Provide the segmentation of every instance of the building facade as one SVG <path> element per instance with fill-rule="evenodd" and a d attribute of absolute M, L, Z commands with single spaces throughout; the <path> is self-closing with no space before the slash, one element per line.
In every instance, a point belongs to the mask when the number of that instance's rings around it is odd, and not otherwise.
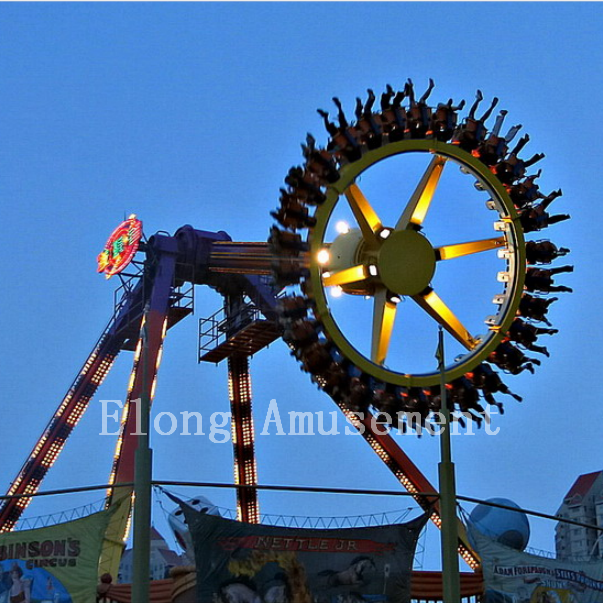
<path fill-rule="evenodd" d="M 176 566 L 186 564 L 186 561 L 181 558 L 177 553 L 170 549 L 167 543 L 158 531 L 152 526 L 151 532 L 150 573 L 150 580 L 158 580 L 169 578 L 169 573 L 170 569 Z M 133 549 L 126 549 L 123 554 L 120 564 L 118 582 L 123 583 L 131 583 L 133 575 Z"/>
<path fill-rule="evenodd" d="M 580 475 L 569 490 L 557 512 L 558 517 L 596 526 L 603 529 L 603 470 L 587 474 Z M 562 559 L 578 558 L 583 559 L 590 558 L 594 560 L 603 558 L 603 532 L 596 530 L 559 522 L 556 527 L 555 541 L 557 558 Z"/>

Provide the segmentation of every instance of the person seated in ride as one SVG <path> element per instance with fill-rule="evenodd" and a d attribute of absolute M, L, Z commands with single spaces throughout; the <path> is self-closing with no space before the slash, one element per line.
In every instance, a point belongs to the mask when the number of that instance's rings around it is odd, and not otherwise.
<path fill-rule="evenodd" d="M 283 338 L 287 343 L 291 343 L 299 347 L 304 347 L 318 340 L 317 329 L 317 321 L 315 321 L 304 319 L 300 319 L 293 322 L 284 330 Z"/>
<path fill-rule="evenodd" d="M 485 412 L 484 408 L 479 403 L 479 393 L 475 386 L 465 375 L 451 382 L 451 402 L 457 406 L 466 417 L 474 420 L 481 428 L 482 417 Z"/>
<path fill-rule="evenodd" d="M 557 258 L 565 255 L 571 251 L 564 247 L 558 248 L 555 244 L 550 241 L 545 240 L 543 241 L 530 241 L 526 243 L 526 259 L 529 264 L 549 264 Z"/>
<path fill-rule="evenodd" d="M 271 216 L 277 220 L 283 227 L 294 230 L 311 227 L 316 224 L 316 219 L 312 216 L 310 216 L 308 208 L 300 202 L 298 198 L 288 193 L 282 188 L 280 200 L 281 206 L 276 212 L 272 211 Z"/>
<path fill-rule="evenodd" d="M 434 138 L 443 141 L 448 141 L 453 135 L 457 126 L 458 116 L 458 111 L 462 110 L 465 104 L 465 100 L 462 100 L 457 106 L 453 106 L 453 100 L 451 97 L 447 104 L 439 103 L 432 117 L 430 128 L 432 130 Z"/>
<path fill-rule="evenodd" d="M 306 137 L 306 145 L 302 144 L 302 153 L 306 159 L 307 169 L 316 174 L 321 181 L 323 180 L 327 183 L 332 183 L 339 179 L 339 173 L 333 160 L 330 153 L 325 149 L 317 149 L 314 137 L 309 132 Z"/>
<path fill-rule="evenodd" d="M 466 151 L 471 152 L 475 150 L 485 137 L 487 130 L 485 123 L 498 103 L 498 98 L 495 96 L 490 106 L 480 119 L 476 119 L 475 113 L 480 103 L 483 99 L 482 91 L 478 90 L 476 96 L 476 100 L 472 106 L 467 117 L 462 123 L 453 137 L 453 144 L 457 144 L 461 148 Z"/>
<path fill-rule="evenodd" d="M 405 88 L 406 95 L 409 99 L 409 108 L 407 112 L 407 120 L 411 138 L 424 138 L 429 130 L 431 120 L 432 110 L 426 102 L 432 91 L 435 86 L 433 79 L 429 78 L 429 85 L 425 93 L 420 97 L 419 101 L 415 101 L 413 81 L 409 78 Z"/>
<path fill-rule="evenodd" d="M 520 159 L 518 155 L 529 140 L 529 135 L 525 134 L 520 140 L 513 150 L 509 154 L 506 158 L 500 161 L 495 168 L 496 173 L 500 180 L 505 184 L 510 185 L 517 180 L 524 177 L 526 172 L 527 168 L 533 165 L 545 157 L 543 153 L 536 154 L 530 159 L 526 161 Z M 514 131 L 515 133 L 521 128 L 521 124 L 511 129 L 505 140 L 509 142 L 515 134 L 512 134 L 511 138 L 508 136 Z"/>
<path fill-rule="evenodd" d="M 349 408 L 355 412 L 366 412 L 372 400 L 372 393 L 361 377 L 353 376 L 350 380 L 348 392 L 344 396 L 344 401 Z"/>
<path fill-rule="evenodd" d="M 335 399 L 339 399 L 341 395 L 342 387 L 345 383 L 347 379 L 347 375 L 343 367 L 338 363 L 333 361 L 324 372 L 319 375 L 321 376 L 312 376 L 312 381 L 318 384 L 320 388 L 330 395 Z"/>
<path fill-rule="evenodd" d="M 330 367 L 333 361 L 329 353 L 329 348 L 331 344 L 325 340 L 319 340 L 307 347 L 303 348 L 302 355 L 303 364 L 302 365 L 303 369 L 307 372 L 315 374 L 322 374 Z"/>
<path fill-rule="evenodd" d="M 369 88 L 367 101 L 363 104 L 362 100 L 358 96 L 356 99 L 356 105 L 355 109 L 356 123 L 353 128 L 349 128 L 360 143 L 367 149 L 374 149 L 380 146 L 383 142 L 383 131 L 381 119 L 378 114 L 373 114 L 373 106 L 376 99 L 374 92 Z"/>
<path fill-rule="evenodd" d="M 309 300 L 301 296 L 286 296 L 279 299 L 278 305 L 281 316 L 281 321 L 286 321 L 288 322 L 294 320 L 303 319 L 307 317 L 307 315 Z"/>
<path fill-rule="evenodd" d="M 316 110 L 323 119 L 326 129 L 332 139 L 327 146 L 327 149 L 333 151 L 340 161 L 347 162 L 355 161 L 361 157 L 363 152 L 360 133 L 349 125 L 342 110 L 339 111 L 340 125 L 338 128 L 333 122 L 329 122 L 329 114 L 321 109 Z M 338 98 L 334 97 L 334 101 L 339 110 L 341 105 Z"/>
<path fill-rule="evenodd" d="M 397 397 L 393 386 L 387 384 L 383 384 L 383 387 L 376 389 L 373 404 L 380 412 L 388 414 L 387 422 L 392 423 L 392 419 L 400 409 L 400 403 Z"/>
<path fill-rule="evenodd" d="M 363 123 L 368 123 L 370 131 L 367 134 L 367 146 L 371 149 L 377 148 L 383 144 L 383 123 L 380 114 L 373 112 L 373 108 L 376 97 L 372 89 L 367 89 L 368 97 L 363 109 Z"/>
<path fill-rule="evenodd" d="M 286 286 L 290 284 L 295 284 L 300 283 L 300 280 L 308 276 L 309 272 L 300 259 L 296 257 L 275 257 L 270 264 L 275 274 L 277 284 L 281 286 Z M 306 287 L 310 287 L 309 282 Z"/>
<path fill-rule="evenodd" d="M 557 274 L 568 272 L 573 272 L 573 265 L 549 269 L 528 268 L 526 271 L 525 286 L 528 291 L 553 292 L 573 292 L 573 290 L 565 286 L 556 286 L 552 277 Z"/>
<path fill-rule="evenodd" d="M 553 192 L 540 203 L 533 207 L 526 207 L 520 214 L 520 221 L 525 233 L 541 230 L 555 223 L 569 219 L 572 217 L 568 214 L 560 214 L 551 216 L 546 210 L 553 200 L 562 194 L 561 189 Z"/>
<path fill-rule="evenodd" d="M 301 236 L 295 233 L 281 230 L 274 226 L 270 230 L 269 245 L 277 255 L 295 256 L 299 255 L 299 252 L 304 252 L 308 250 L 308 244 L 302 240 Z"/>
<path fill-rule="evenodd" d="M 471 378 L 475 386 L 482 391 L 484 398 L 489 404 L 497 406 L 502 414 L 505 413 L 502 404 L 495 401 L 492 394 L 499 392 L 512 396 L 516 400 L 521 402 L 522 398 L 510 391 L 501 379 L 498 373 L 492 369 L 490 365 L 486 363 L 480 363 L 471 373 Z"/>
<path fill-rule="evenodd" d="M 521 299 L 517 313 L 520 316 L 540 322 L 543 322 L 549 326 L 551 326 L 551 324 L 546 317 L 550 305 L 559 299 L 555 297 L 549 299 L 533 296 L 527 293 L 524 293 Z"/>
<path fill-rule="evenodd" d="M 539 186 L 534 182 L 541 174 L 541 169 L 535 174 L 527 177 L 524 181 L 509 187 L 508 192 L 510 197 L 517 209 L 523 209 L 528 206 L 529 206 L 538 199 L 544 198 L 543 194 L 539 192 Z"/>
<path fill-rule="evenodd" d="M 401 105 L 406 96 L 404 91 L 400 91 L 395 93 L 388 106 L 384 108 L 383 97 L 382 98 L 382 110 L 381 118 L 385 134 L 387 133 L 390 142 L 396 142 L 404 139 L 407 128 L 407 114 L 405 108 Z M 388 84 L 388 91 L 394 92 Z"/>
<path fill-rule="evenodd" d="M 509 339 L 517 343 L 527 349 L 543 354 L 548 357 L 551 356 L 545 346 L 539 346 L 535 344 L 538 336 L 545 334 L 551 335 L 555 334 L 559 331 L 555 329 L 540 328 L 527 323 L 519 319 L 515 319 L 507 333 Z"/>
<path fill-rule="evenodd" d="M 390 84 L 386 84 L 386 90 L 381 96 L 380 101 L 380 105 L 382 113 L 387 111 L 392 108 L 392 101 L 396 94 L 396 93 Z"/>
<path fill-rule="evenodd" d="M 510 343 L 508 339 L 504 339 L 488 357 L 488 360 L 496 365 L 512 374 L 516 375 L 526 370 L 534 373 L 533 365 L 539 365 L 542 363 L 537 359 L 526 357 L 521 351 Z"/>
<path fill-rule="evenodd" d="M 294 189 L 299 189 L 320 197 L 320 196 L 325 197 L 321 189 L 324 185 L 317 176 L 317 175 L 308 170 L 300 166 L 294 166 L 289 170 L 284 182 Z"/>
<path fill-rule="evenodd" d="M 518 125 L 511 128 L 506 136 L 500 136 L 500 132 L 505 118 L 507 114 L 507 110 L 501 110 L 496 119 L 495 124 L 488 138 L 483 141 L 478 147 L 478 154 L 481 161 L 489 166 L 494 166 L 504 158 L 508 149 L 508 143 L 515 135 L 522 125 Z"/>

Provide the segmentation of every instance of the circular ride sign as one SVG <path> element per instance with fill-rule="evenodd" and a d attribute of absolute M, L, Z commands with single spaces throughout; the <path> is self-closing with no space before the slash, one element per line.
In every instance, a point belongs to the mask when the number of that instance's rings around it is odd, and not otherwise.
<path fill-rule="evenodd" d="M 102 252 L 97 256 L 98 266 L 98 272 L 104 273 L 107 279 L 114 275 L 119 273 L 127 267 L 132 260 L 138 249 L 140 241 L 142 237 L 142 223 L 133 213 L 129 218 L 120 224 L 111 234 Z"/>

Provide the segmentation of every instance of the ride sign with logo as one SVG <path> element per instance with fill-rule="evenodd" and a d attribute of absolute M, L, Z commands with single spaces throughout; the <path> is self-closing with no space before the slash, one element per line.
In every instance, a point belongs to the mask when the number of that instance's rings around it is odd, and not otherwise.
<path fill-rule="evenodd" d="M 107 241 L 103 250 L 97 257 L 99 273 L 104 273 L 107 279 L 114 275 L 119 273 L 125 269 L 129 264 L 138 250 L 142 234 L 142 223 L 133 213 L 129 218 L 120 224 L 112 233 Z"/>

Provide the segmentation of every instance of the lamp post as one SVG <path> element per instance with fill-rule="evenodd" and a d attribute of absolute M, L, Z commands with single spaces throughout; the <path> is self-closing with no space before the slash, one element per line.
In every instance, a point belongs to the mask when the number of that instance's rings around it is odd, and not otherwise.
<path fill-rule="evenodd" d="M 441 458 L 438 468 L 440 500 L 442 574 L 443 582 L 443 603 L 460 603 L 460 587 L 458 553 L 458 536 L 456 506 L 456 495 L 454 465 L 451 458 L 450 419 L 451 415 L 447 399 L 444 354 L 444 333 L 440 326 L 438 346 L 436 356 L 440 373 L 441 411 L 443 422 L 443 428 L 440 435 L 441 451 Z"/>

